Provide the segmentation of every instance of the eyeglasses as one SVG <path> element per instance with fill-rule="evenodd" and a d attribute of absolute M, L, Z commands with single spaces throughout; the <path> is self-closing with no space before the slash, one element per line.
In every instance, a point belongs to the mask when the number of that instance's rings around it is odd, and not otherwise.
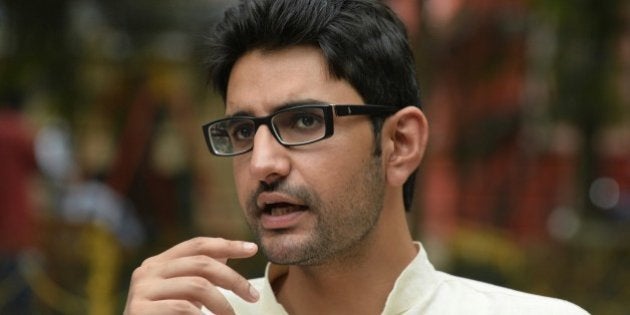
<path fill-rule="evenodd" d="M 366 115 L 373 116 L 386 116 L 396 112 L 399 108 L 393 106 L 373 105 L 344 105 L 322 104 L 309 104 L 307 105 L 297 105 L 279 110 L 270 115 L 262 117 L 236 116 L 220 119 L 203 125 L 203 132 L 208 147 L 213 154 L 219 156 L 233 156 L 245 153 L 252 150 L 256 130 L 262 125 L 266 125 L 278 142 L 285 146 L 298 146 L 313 143 L 330 137 L 334 134 L 333 115 L 340 116 Z"/>

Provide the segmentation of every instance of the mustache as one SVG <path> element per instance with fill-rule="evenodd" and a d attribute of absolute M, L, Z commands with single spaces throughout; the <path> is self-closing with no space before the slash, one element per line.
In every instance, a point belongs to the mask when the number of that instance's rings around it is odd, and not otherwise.
<path fill-rule="evenodd" d="M 247 202 L 247 208 L 250 213 L 256 213 L 262 210 L 257 205 L 257 200 L 260 194 L 268 192 L 274 192 L 281 193 L 301 201 L 306 206 L 311 209 L 313 205 L 317 204 L 318 198 L 306 188 L 302 186 L 291 185 L 284 181 L 276 181 L 271 183 L 261 182 L 255 191 L 251 192 Z"/>

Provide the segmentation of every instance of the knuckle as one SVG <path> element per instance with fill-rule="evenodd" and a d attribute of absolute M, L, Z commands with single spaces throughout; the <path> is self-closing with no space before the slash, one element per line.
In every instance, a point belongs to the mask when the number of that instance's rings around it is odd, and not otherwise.
<path fill-rule="evenodd" d="M 190 240 L 190 246 L 191 246 L 200 252 L 209 253 L 213 252 L 222 247 L 226 245 L 230 245 L 231 247 L 233 241 L 230 241 L 220 237 L 213 238 L 203 237 L 196 237 Z"/>
<path fill-rule="evenodd" d="M 213 258 L 209 256 L 203 255 L 196 255 L 190 257 L 195 264 L 199 264 L 200 265 L 205 266 L 213 264 L 216 260 Z"/>
<path fill-rule="evenodd" d="M 132 273 L 131 278 L 131 282 L 135 282 L 139 281 L 145 277 L 146 273 L 146 268 L 141 267 L 137 267 Z"/>
<path fill-rule="evenodd" d="M 225 275 L 225 276 L 227 280 L 231 283 L 233 283 L 235 288 L 240 287 L 247 284 L 248 282 L 239 274 L 235 272 L 231 272 Z"/>
<path fill-rule="evenodd" d="M 204 246 L 209 242 L 213 240 L 213 238 L 204 237 L 200 236 L 198 236 L 191 239 L 193 245 L 198 246 Z"/>
<path fill-rule="evenodd" d="M 225 278 L 221 281 L 220 285 L 224 288 L 233 291 L 238 294 L 248 294 L 249 290 L 250 283 L 243 277 L 237 273 L 230 273 L 225 275 Z"/>
<path fill-rule="evenodd" d="M 232 314 L 234 313 L 232 307 L 227 300 L 223 299 L 219 299 L 221 300 L 217 300 L 212 310 L 218 314 Z"/>
<path fill-rule="evenodd" d="M 199 251 L 203 251 L 210 247 L 208 238 L 200 237 L 196 237 L 192 239 L 191 238 L 190 243 L 191 247 Z"/>
<path fill-rule="evenodd" d="M 145 267 L 150 266 L 154 264 L 156 259 L 155 256 L 153 256 L 146 259 L 141 263 L 141 267 Z"/>
<path fill-rule="evenodd" d="M 204 255 L 193 255 L 195 256 L 190 256 L 190 258 L 194 263 L 199 264 L 208 264 L 212 259 L 211 257 Z"/>
<path fill-rule="evenodd" d="M 240 290 L 242 290 L 242 292 L 246 292 L 249 294 L 251 284 L 245 279 L 241 277 L 240 277 L 239 281 L 240 285 Z"/>
<path fill-rule="evenodd" d="M 200 277 L 192 277 L 188 283 L 189 288 L 195 291 L 192 292 L 202 292 L 210 290 L 212 285 L 209 281 L 204 278 Z"/>
<path fill-rule="evenodd" d="M 193 237 L 190 241 L 190 243 L 194 246 L 199 246 L 204 243 L 205 243 L 205 239 L 204 237 L 196 236 L 198 237 Z"/>
<path fill-rule="evenodd" d="M 192 262 L 195 266 L 197 268 L 207 270 L 212 268 L 214 264 L 214 259 L 210 258 L 211 257 L 200 255 L 195 256 L 191 257 Z"/>

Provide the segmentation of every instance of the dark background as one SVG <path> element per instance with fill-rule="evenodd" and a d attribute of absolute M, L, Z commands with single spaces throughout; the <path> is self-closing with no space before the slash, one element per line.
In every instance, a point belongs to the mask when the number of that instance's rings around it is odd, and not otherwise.
<path fill-rule="evenodd" d="M 211 157 L 204 145 L 200 125 L 222 115 L 222 101 L 207 88 L 203 65 L 203 42 L 211 24 L 229 1 L 174 0 L 42 1 L 0 0 L 0 166 L 0 240 L 0 314 L 26 313 L 57 314 L 118 314 L 124 305 L 130 273 L 143 259 L 197 234 L 250 240 L 236 201 L 229 160 Z M 445 271 L 526 291 L 568 299 L 594 314 L 630 314 L 630 40 L 630 2 L 602 0 L 551 1 L 533 0 L 390 0 L 407 25 L 416 55 L 423 105 L 431 126 L 430 147 L 418 175 L 413 211 L 409 214 L 410 228 L 427 249 L 435 265 Z M 246 276 L 261 276 L 265 259 L 259 257 L 230 263 Z"/>

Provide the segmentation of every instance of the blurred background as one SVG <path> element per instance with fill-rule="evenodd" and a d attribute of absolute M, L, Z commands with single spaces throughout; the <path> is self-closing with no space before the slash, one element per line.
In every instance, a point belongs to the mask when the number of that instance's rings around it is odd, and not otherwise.
<path fill-rule="evenodd" d="M 0 314 L 121 314 L 131 273 L 144 259 L 193 236 L 204 235 L 251 240 L 236 201 L 229 159 L 213 158 L 206 149 L 200 125 L 223 114 L 221 99 L 207 88 L 203 65 L 204 39 L 211 25 L 231 0 L 62 0 L 36 1 L 0 0 Z M 542 0 L 389 0 L 408 27 L 416 56 L 424 109 L 431 125 L 430 148 L 418 175 L 410 227 L 440 270 L 534 293 L 558 297 L 577 303 L 593 314 L 630 314 L 630 2 L 621 0 L 546 1 Z M 247 277 L 263 275 L 264 257 L 229 262 Z"/>

